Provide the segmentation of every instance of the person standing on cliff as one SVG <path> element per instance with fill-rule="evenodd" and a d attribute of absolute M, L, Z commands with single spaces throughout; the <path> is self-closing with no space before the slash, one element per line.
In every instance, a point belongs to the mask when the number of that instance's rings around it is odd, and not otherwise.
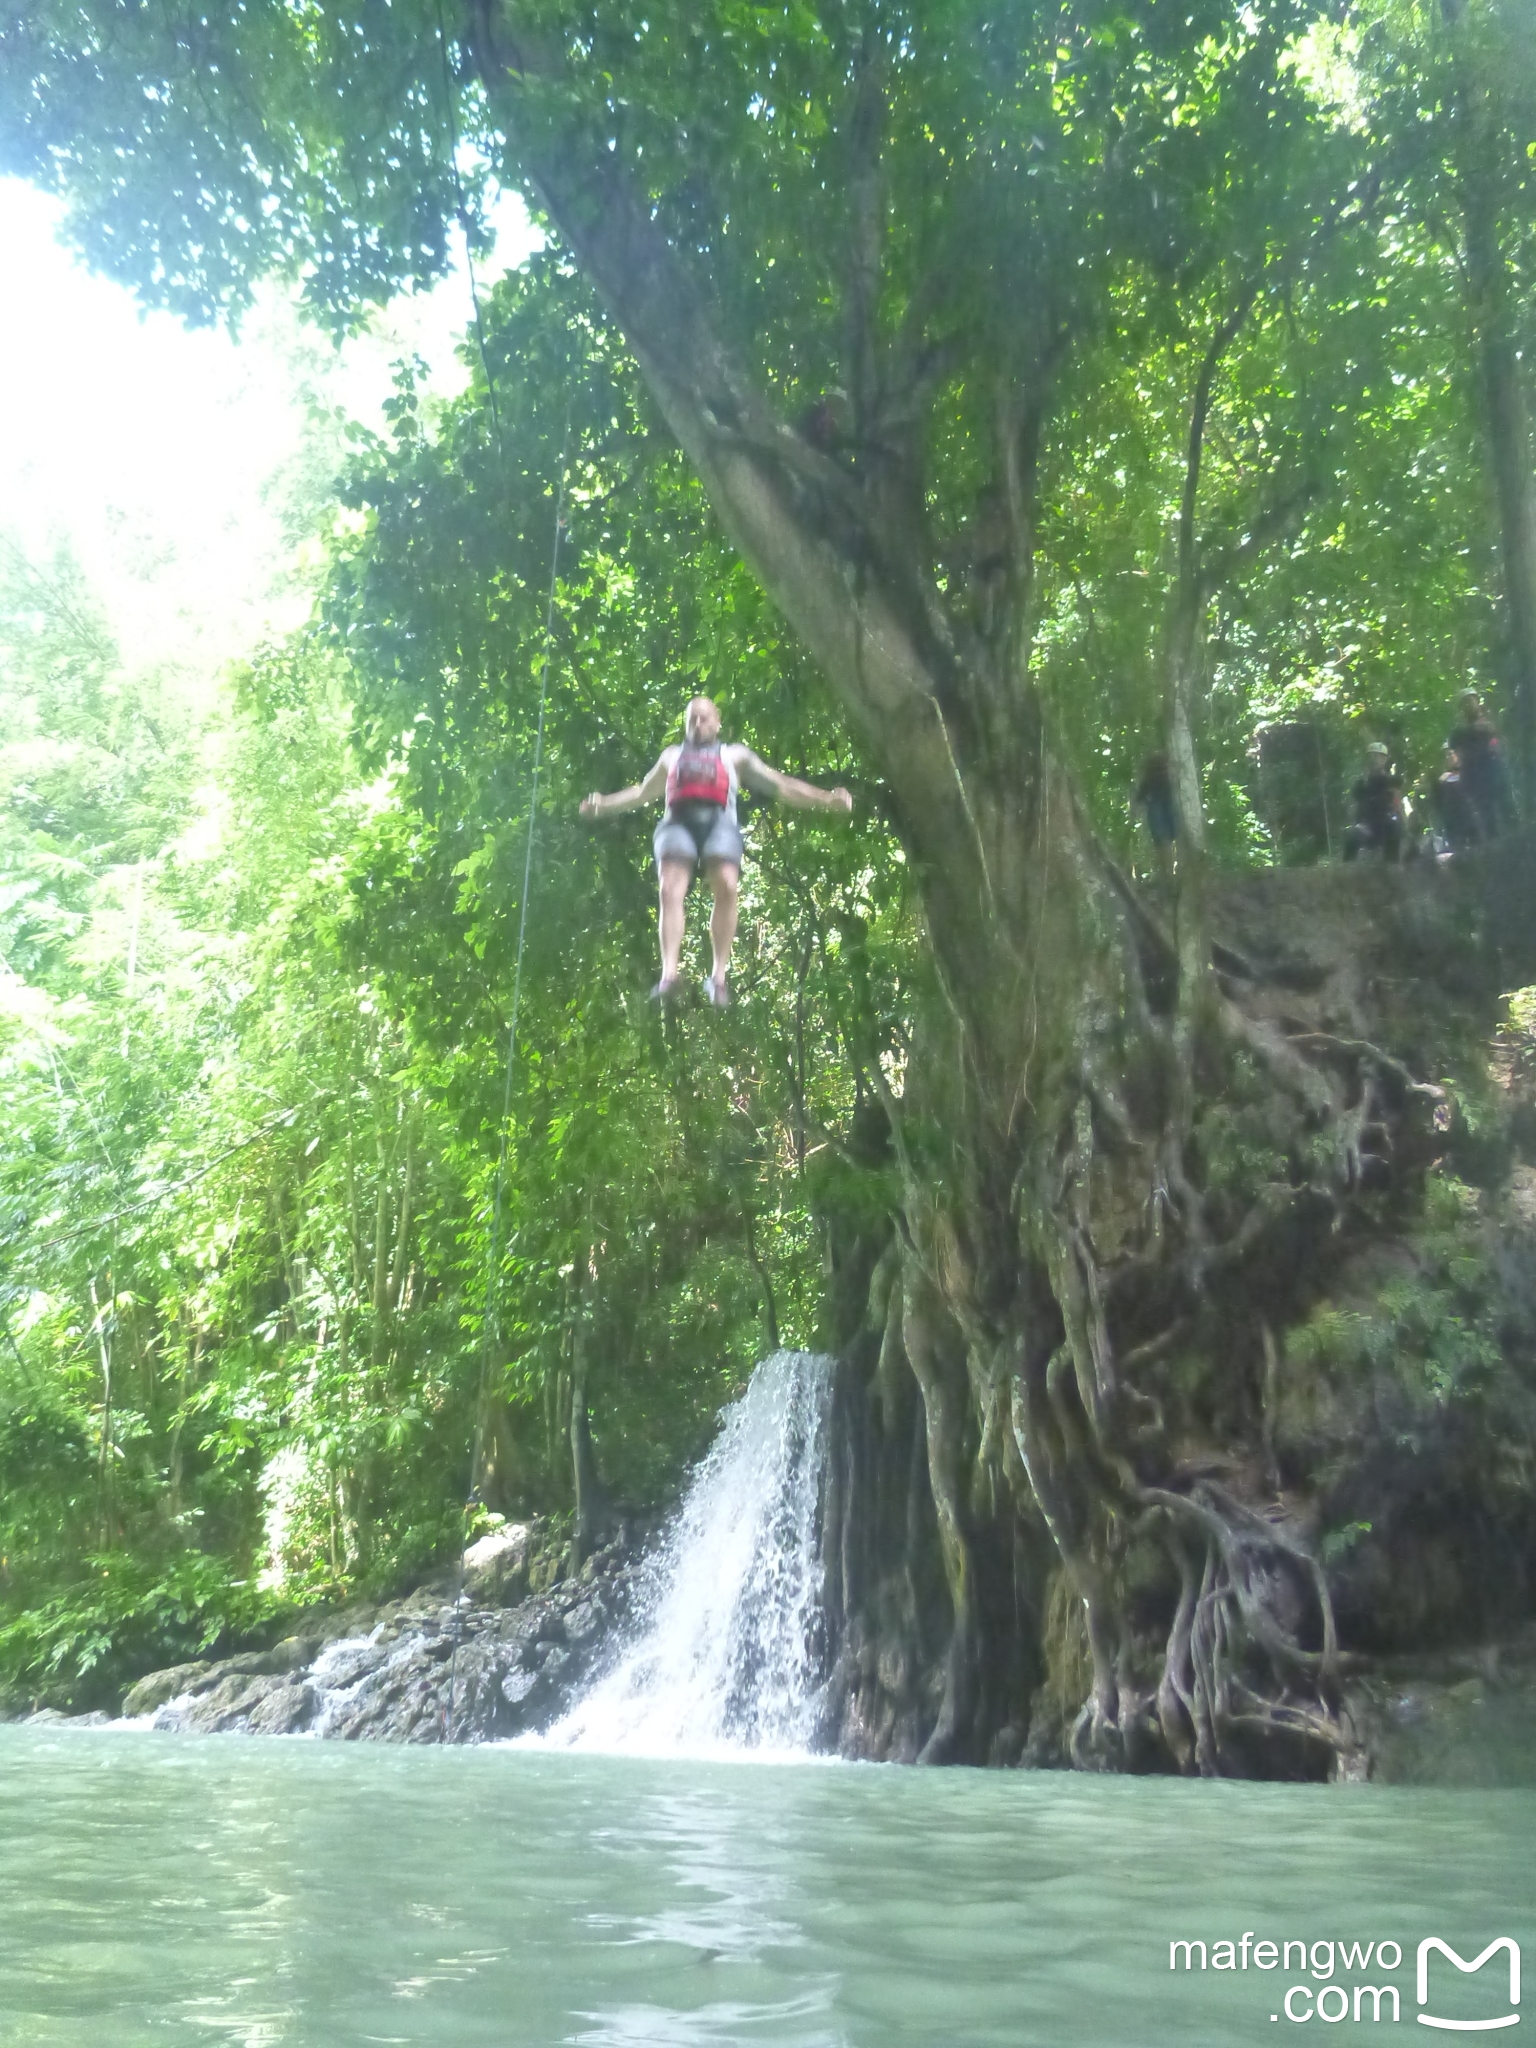
<path fill-rule="evenodd" d="M 1447 857 L 1475 845 L 1483 837 L 1480 820 L 1467 790 L 1459 756 L 1454 747 L 1445 748 L 1443 770 L 1429 790 L 1429 808 L 1433 821 L 1431 850 L 1439 857 Z"/>
<path fill-rule="evenodd" d="M 1166 751 L 1158 750 L 1146 756 L 1131 798 L 1132 809 L 1142 810 L 1153 848 L 1157 872 L 1165 879 L 1173 874 L 1178 833 L 1178 816 L 1169 760 Z"/>
<path fill-rule="evenodd" d="M 722 743 L 720 712 L 711 699 L 699 696 L 688 703 L 683 744 L 666 747 L 642 782 L 613 794 L 590 793 L 580 804 L 580 814 L 588 819 L 628 811 L 663 797 L 667 808 L 652 837 L 658 871 L 661 977 L 651 993 L 654 1000 L 669 1001 L 679 989 L 686 894 L 697 866 L 702 863 L 712 891 L 712 971 L 704 985 L 709 1001 L 718 1009 L 729 1004 L 727 976 L 737 924 L 740 869 L 744 848 L 736 813 L 736 796 L 741 785 L 797 807 L 852 812 L 852 798 L 847 788 L 824 789 L 772 769 L 743 743 Z"/>
<path fill-rule="evenodd" d="M 1448 735 L 1447 745 L 1458 754 L 1463 788 L 1476 816 L 1481 839 L 1494 839 L 1517 824 L 1507 764 L 1500 735 L 1475 688 L 1461 691 L 1457 700 L 1459 722 Z"/>
<path fill-rule="evenodd" d="M 1356 819 L 1344 836 L 1343 857 L 1346 862 L 1354 860 L 1363 849 L 1378 848 L 1386 862 L 1396 862 L 1401 858 L 1405 827 L 1401 778 L 1390 766 L 1389 748 L 1378 740 L 1366 746 L 1364 771 L 1352 786 L 1351 795 Z"/>

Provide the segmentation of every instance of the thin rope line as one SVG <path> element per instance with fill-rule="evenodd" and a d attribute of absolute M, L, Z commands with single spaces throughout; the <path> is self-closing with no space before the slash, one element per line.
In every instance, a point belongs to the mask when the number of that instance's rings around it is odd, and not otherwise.
<path fill-rule="evenodd" d="M 540 692 L 529 809 L 508 1044 L 486 1291 L 486 1324 L 488 1335 L 483 1370 L 488 1370 L 490 1349 L 499 1333 L 496 1317 L 496 1265 L 498 1259 L 506 1162 L 508 1153 L 513 1080 L 516 1062 L 516 1042 L 531 882 L 531 872 L 546 716 L 548 674 L 553 636 L 553 619 L 561 542 L 563 537 L 569 422 L 568 416 L 563 438 L 540 680 Z M 478 1482 L 479 1450 L 477 1446 L 471 1493 Z"/>
<path fill-rule="evenodd" d="M 482 1420 L 489 1383 L 491 1360 L 499 1335 L 497 1287 L 505 1174 L 509 1147 L 513 1084 L 517 1060 L 517 1034 L 547 702 L 547 691 L 561 544 L 563 536 L 570 421 L 568 409 L 563 433 L 540 677 L 540 687 L 510 1020 L 487 1265 L 481 1365 L 473 1430 L 470 1478 L 466 1509 L 477 1503 L 484 1453 Z M 468 1536 L 467 1527 L 462 1541 L 454 1608 L 454 1634 L 444 1740 L 451 1743 L 457 1704 L 457 1662 L 462 1636 L 462 1616 Z"/>

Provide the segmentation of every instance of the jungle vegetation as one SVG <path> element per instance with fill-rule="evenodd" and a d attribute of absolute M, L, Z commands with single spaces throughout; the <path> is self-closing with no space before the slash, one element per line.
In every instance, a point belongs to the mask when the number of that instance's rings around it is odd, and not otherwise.
<path fill-rule="evenodd" d="M 146 1661 L 254 1624 L 268 1602 L 394 1582 L 455 1551 L 471 1514 L 567 1511 L 662 1498 L 757 1354 L 781 1340 L 862 1357 L 890 1433 L 915 1421 L 945 1624 L 937 1647 L 919 1592 L 879 1626 L 928 1647 L 916 1720 L 928 1756 L 985 1756 L 1035 1693 L 1055 1697 L 1076 1760 L 1216 1770 L 1344 1749 L 1332 1565 L 1370 1550 L 1364 1521 L 1336 1522 L 1271 1445 L 1283 1399 L 1324 1361 L 1407 1348 L 1427 1403 L 1480 1441 L 1532 1441 L 1527 1339 L 1481 1311 L 1475 1184 L 1509 1175 L 1473 1058 L 1444 1142 L 1454 1030 L 1397 1022 L 1393 1044 L 1277 1001 L 1229 937 L 1231 876 L 1329 860 L 1365 739 L 1429 773 L 1465 682 L 1488 691 L 1529 801 L 1536 784 L 1536 494 L 1530 437 L 1536 292 L 1536 24 L 1522 0 L 1193 1 L 618 7 L 551 0 L 255 0 L 200 16 L 158 0 L 0 7 L 0 164 L 57 191 L 88 259 L 189 320 L 237 320 L 272 273 L 336 332 L 440 274 L 500 186 L 526 195 L 547 245 L 482 300 L 465 399 L 434 410 L 403 364 L 387 437 L 358 436 L 315 523 L 328 557 L 309 627 L 231 677 L 201 731 L 120 665 L 68 562 L 10 562 L 5 591 L 5 1326 L 0 1364 L 4 1672 L 16 1693 L 86 1699 Z M 578 823 L 578 796 L 636 779 L 700 689 L 767 759 L 856 791 L 856 829 L 758 811 L 734 1010 L 665 1024 L 644 1002 L 654 944 L 645 834 Z M 1126 797 L 1151 749 L 1169 753 L 1182 821 L 1177 888 L 1148 877 Z M 1395 1308 L 1329 1305 L 1329 1262 L 1383 1241 L 1419 1244 Z M 510 1092 L 504 1093 L 530 810 L 537 824 Z M 1191 1441 L 1271 1452 L 1202 1467 Z"/>

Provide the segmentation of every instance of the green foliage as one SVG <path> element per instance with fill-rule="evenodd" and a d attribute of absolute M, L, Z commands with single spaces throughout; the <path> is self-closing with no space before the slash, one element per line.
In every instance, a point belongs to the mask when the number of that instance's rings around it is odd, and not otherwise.
<path fill-rule="evenodd" d="M 0 167 L 68 192 L 77 244 L 97 268 L 144 283 L 157 272 L 159 301 L 186 317 L 205 320 L 250 306 L 254 278 L 273 268 L 304 278 L 306 296 L 321 314 L 345 322 L 361 300 L 380 301 L 406 285 L 429 283 L 445 268 L 447 227 L 465 183 L 472 204 L 476 180 L 456 170 L 449 148 L 443 49 L 431 7 L 292 7 L 270 0 L 192 18 L 160 5 L 104 9 L 96 20 L 46 0 L 0 16 L 0 74 L 6 78 Z M 271 94 L 260 155 L 246 132 L 246 115 Z M 371 68 L 379 90 L 365 111 L 357 87 Z"/>
<path fill-rule="evenodd" d="M 557 458 L 546 406 L 522 408 L 491 456 L 478 394 L 423 432 L 404 382 L 393 441 L 361 446 L 342 489 L 348 509 L 317 629 L 256 658 L 179 738 L 187 752 L 125 885 L 104 814 L 79 811 L 70 941 L 6 983 L 5 1097 L 20 1143 L 0 1177 L 13 1248 L 7 1308 L 17 1386 L 4 1440 L 30 1472 L 0 1508 L 11 1630 L 0 1637 L 0 1672 L 14 1688 L 78 1701 L 157 1654 L 192 1654 L 185 1589 L 202 1587 L 212 1634 L 270 1603 L 399 1584 L 457 1549 L 474 1443 L 496 1508 L 560 1510 L 570 1496 L 569 1411 L 578 1348 L 603 1477 L 621 1500 L 664 1496 L 770 1340 L 813 1342 L 821 1320 L 822 1205 L 882 1215 L 892 1188 L 842 1151 L 875 1057 L 897 1057 L 920 950 L 901 861 L 883 835 L 758 814 L 734 1012 L 664 1021 L 643 1002 L 655 927 L 644 832 L 595 834 L 574 821 L 575 797 L 593 782 L 631 777 L 666 738 L 688 687 L 757 692 L 747 733 L 768 754 L 828 779 L 846 766 L 802 661 L 714 534 L 696 487 L 673 460 L 650 460 L 628 359 L 597 347 L 581 290 L 556 265 L 502 288 L 492 360 L 558 368 L 573 345 L 594 350 L 594 418 L 577 419 L 509 1121 L 501 1115 L 553 504 L 547 488 L 509 549 L 513 505 Z M 91 687 L 139 702 L 104 642 Z M 32 666 L 53 691 L 38 721 L 67 730 L 61 683 L 40 655 Z"/>
<path fill-rule="evenodd" d="M 244 1582 L 231 1580 L 225 1559 L 188 1549 L 163 1560 L 117 1550 L 81 1558 L 82 1576 L 0 1621 L 0 1699 L 42 1698 L 73 1711 L 115 1706 L 125 1679 L 158 1666 L 201 1656 L 261 1624 L 273 1610 L 273 1601 Z"/>
<path fill-rule="evenodd" d="M 472 1472 L 494 1512 L 567 1509 L 576 1388 L 613 1491 L 661 1500 L 767 1342 L 819 1339 L 828 1229 L 879 1227 L 896 1189 L 868 1132 L 884 1077 L 897 1092 L 933 975 L 898 828 L 807 656 L 734 553 L 618 331 L 555 240 L 489 296 L 466 399 L 434 410 L 402 364 L 385 437 L 352 436 L 313 624 L 227 682 L 127 672 L 74 565 L 0 549 L 0 1115 L 0 1679 L 78 1701 L 155 1655 L 186 1654 L 285 1599 L 388 1586 L 453 1552 Z M 555 131 L 628 164 L 645 208 L 708 278 L 721 328 L 787 422 L 847 375 L 859 79 L 879 78 L 880 286 L 870 317 L 893 379 L 835 459 L 856 469 L 903 449 L 925 575 L 961 653 L 985 631 L 1000 398 L 1034 380 L 1039 418 L 1015 424 L 1033 489 L 1026 661 L 1061 749 L 1112 852 L 1139 859 L 1125 803 L 1143 754 L 1163 741 L 1183 631 L 1213 852 L 1230 865 L 1335 852 L 1361 742 L 1384 736 L 1410 776 L 1435 767 L 1451 692 L 1472 673 L 1502 674 L 1497 548 L 1467 344 L 1456 63 L 1492 81 L 1486 164 L 1516 327 L 1533 329 L 1532 60 L 1518 0 L 1467 0 L 1473 42 L 1457 57 L 1408 0 L 1374 0 L 1342 26 L 1299 4 L 863 8 L 518 9 L 522 27 L 567 64 L 530 83 L 516 136 L 457 9 L 253 3 L 195 19 L 159 3 L 44 0 L 0 12 L 0 164 L 60 190 L 90 260 L 190 318 L 238 317 L 263 273 L 286 273 L 331 327 L 442 271 L 451 235 Z M 653 880 L 643 828 L 580 824 L 579 797 L 638 779 L 700 689 L 766 758 L 856 792 L 856 826 L 756 811 L 733 1011 L 652 1012 Z M 1432 1181 L 1423 1266 L 1371 1305 L 1325 1304 L 1287 1342 L 1295 1375 L 1394 1378 L 1433 1406 L 1475 1397 L 1495 1364 L 1467 1198 Z M 1197 1127 L 1206 1184 L 1234 1203 L 1296 1173 L 1243 1080 Z M 908 1157 L 941 1181 L 955 1137 L 911 1117 Z M 1079 1624 L 1053 1620 L 1053 1679 L 1081 1698 Z"/>
<path fill-rule="evenodd" d="M 1416 1419 L 1426 1403 L 1436 1408 L 1486 1397 L 1506 1368 L 1487 1256 L 1477 1220 L 1477 1193 L 1445 1173 L 1434 1173 L 1426 1181 L 1423 1227 L 1414 1237 L 1416 1268 L 1380 1283 L 1370 1312 L 1324 1300 L 1286 1339 L 1286 1371 L 1302 1376 L 1318 1375 L 1344 1384 L 1376 1373 L 1388 1377 L 1414 1400 Z"/>
<path fill-rule="evenodd" d="M 707 278 L 722 327 L 787 420 L 848 375 L 849 194 L 867 76 L 880 87 L 878 343 L 896 349 L 882 434 L 921 411 L 921 492 L 932 576 L 964 637 L 984 613 L 985 495 L 997 483 L 996 403 L 1008 380 L 1043 365 L 1030 632 L 1034 665 L 1102 829 L 1129 851 L 1126 796 L 1140 758 L 1162 735 L 1175 616 L 1189 594 L 1180 544 L 1192 413 L 1207 366 L 1209 409 L 1190 507 L 1206 796 L 1215 845 L 1227 859 L 1313 858 L 1337 850 L 1361 742 L 1386 737 L 1411 781 L 1437 771 L 1450 694 L 1470 673 L 1508 668 L 1457 233 L 1459 82 L 1470 62 L 1489 93 L 1487 166 L 1520 333 L 1532 332 L 1531 155 L 1536 66 L 1524 0 L 1468 0 L 1458 42 L 1411 0 L 1372 0 L 1340 25 L 1295 0 L 1260 10 L 1079 0 L 998 15 L 965 0 L 830 15 L 727 1 L 646 13 L 528 0 L 507 30 L 560 57 L 524 76 L 516 120 L 499 98 L 490 16 L 409 0 L 384 8 L 254 5 L 190 31 L 173 9 L 48 0 L 6 20 L 0 98 L 5 165 L 63 191 L 80 246 L 149 299 L 201 318 L 241 308 L 262 273 L 296 274 L 317 313 L 343 325 L 384 294 L 438 275 L 455 220 L 474 238 L 497 178 L 533 191 L 531 164 L 549 141 L 625 163 L 640 201 Z M 587 596 L 568 625 L 570 659 L 594 657 L 667 550 L 717 549 L 697 494 L 675 469 L 642 534 L 624 497 L 630 468 L 666 468 L 664 429 L 609 329 L 552 257 L 506 289 L 489 356 L 504 403 L 464 409 L 435 437 L 405 374 L 394 415 L 401 445 L 347 612 L 374 682 L 365 714 L 369 761 L 384 759 L 405 731 L 513 730 L 481 696 L 489 647 L 526 678 L 539 662 L 537 611 L 566 406 L 578 450 L 572 497 Z M 696 682 L 731 673 L 737 703 L 757 705 L 779 657 L 760 597 L 719 548 L 707 605 L 669 623 L 653 605 L 633 648 L 654 702 L 660 649 Z M 469 833 L 455 766 L 438 754 L 428 815 Z M 593 758 L 614 763 L 601 685 L 593 695 Z M 416 516 L 457 478 L 459 511 L 442 523 Z M 564 304 L 543 326 L 527 309 L 551 289 Z M 448 659 L 423 663 L 425 625 Z"/>
<path fill-rule="evenodd" d="M 584 827 L 574 815 L 584 790 L 632 781 L 673 734 L 685 696 L 703 688 L 719 698 L 734 732 L 822 781 L 852 774 L 806 663 L 717 534 L 696 482 L 656 442 L 634 365 L 597 322 L 586 292 L 554 255 L 502 285 L 490 313 L 487 358 L 497 382 L 518 380 L 523 402 L 492 420 L 480 393 L 424 434 L 405 385 L 393 443 L 361 452 L 344 486 L 357 536 L 340 544 L 323 617 L 333 644 L 350 650 L 369 757 L 383 764 L 402 731 L 398 813 L 381 814 L 345 938 L 449 1085 L 482 1246 L 493 1190 L 483 1135 L 499 1115 L 509 964 L 526 938 L 494 1325 L 486 1329 L 482 1275 L 465 1261 L 469 1336 L 499 1344 L 489 1384 L 555 1451 L 573 1343 L 600 1363 L 599 1447 L 615 1484 L 649 1494 L 761 1351 L 768 1332 L 809 1342 L 820 1319 L 813 1166 L 867 1089 L 867 1063 L 894 1044 L 919 954 L 901 863 L 883 835 L 757 811 L 744 890 L 737 1011 L 665 1027 L 639 996 L 654 971 L 653 885 L 644 830 Z M 523 929 L 521 880 L 561 455 L 567 480 L 533 885 Z"/>
<path fill-rule="evenodd" d="M 1372 1522 L 1355 1520 L 1334 1529 L 1323 1532 L 1318 1547 L 1319 1556 L 1324 1566 L 1332 1568 L 1345 1559 L 1361 1540 L 1372 1532 Z"/>

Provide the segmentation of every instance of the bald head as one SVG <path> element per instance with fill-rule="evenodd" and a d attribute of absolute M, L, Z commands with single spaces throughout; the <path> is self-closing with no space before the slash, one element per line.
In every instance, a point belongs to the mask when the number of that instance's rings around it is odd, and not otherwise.
<path fill-rule="evenodd" d="M 689 740 L 698 743 L 709 744 L 718 738 L 721 727 L 720 713 L 713 700 L 705 696 L 695 696 L 688 704 L 685 716 L 685 731 Z"/>

